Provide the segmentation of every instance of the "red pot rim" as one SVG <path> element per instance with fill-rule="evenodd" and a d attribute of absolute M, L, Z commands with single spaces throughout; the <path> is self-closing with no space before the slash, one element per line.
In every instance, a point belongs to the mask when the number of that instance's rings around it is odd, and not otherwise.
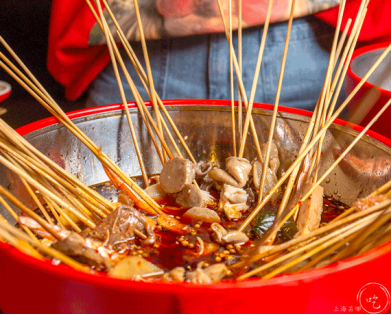
<path fill-rule="evenodd" d="M 354 267 L 359 264 L 372 261 L 383 255 L 391 250 L 391 241 L 381 246 L 358 256 L 323 267 L 288 275 L 282 275 L 268 280 L 260 281 L 256 278 L 249 279 L 244 281 L 224 281 L 220 283 L 207 285 L 197 285 L 189 283 L 171 283 L 169 284 L 159 281 L 148 283 L 112 278 L 102 273 L 91 274 L 82 272 L 65 265 L 54 266 L 50 260 L 42 261 L 23 253 L 10 245 L 4 243 L 0 243 L 0 249 L 7 254 L 30 268 L 51 274 L 54 276 L 60 276 L 70 280 L 84 282 L 99 286 L 109 287 L 117 289 L 136 289 L 139 291 L 172 292 L 184 289 L 188 292 L 203 290 L 246 288 L 276 285 L 288 285 L 293 283 L 321 277 L 331 273 Z M 118 110 L 124 108 L 120 103 L 75 111 L 68 113 L 68 117 L 72 119 L 89 115 L 103 113 L 114 110 Z M 212 100 L 166 100 L 162 102 L 167 106 L 173 106 L 190 104 L 193 105 L 207 105 L 230 106 L 230 101 Z M 24 135 L 42 128 L 58 123 L 57 119 L 51 117 L 27 125 L 16 130 L 19 134 Z M 278 111 L 287 113 L 298 114 L 303 116 L 310 117 L 312 113 L 308 111 L 280 106 Z M 372 131 L 368 131 L 366 134 L 391 148 L 391 140 Z M 254 108 L 273 110 L 273 105 L 255 103 Z M 335 123 L 344 127 L 348 122 L 336 118 Z M 359 132 L 363 130 L 363 127 L 356 125 L 348 125 L 354 130 Z M 130 103 L 130 108 L 135 107 L 135 103 Z M 150 102 L 146 102 L 147 106 L 151 106 Z"/>
<path fill-rule="evenodd" d="M 366 53 L 377 50 L 381 49 L 386 48 L 391 44 L 390 42 L 382 42 L 384 43 L 380 43 L 366 46 L 356 49 L 353 53 L 347 72 L 350 77 L 354 79 L 357 83 L 361 81 L 361 79 L 358 75 L 354 73 L 351 67 L 352 62 L 358 57 Z M 384 89 L 366 81 L 361 88 L 365 88 L 364 87 L 368 89 L 375 88 L 379 90 L 383 94 L 391 98 L 391 91 Z"/>

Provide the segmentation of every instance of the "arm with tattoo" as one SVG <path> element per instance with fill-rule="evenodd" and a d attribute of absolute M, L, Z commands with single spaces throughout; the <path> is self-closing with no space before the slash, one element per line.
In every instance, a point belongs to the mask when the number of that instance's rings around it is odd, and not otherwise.
<path fill-rule="evenodd" d="M 140 11 L 143 21 L 145 35 L 147 39 L 158 39 L 167 36 L 173 37 L 220 32 L 224 31 L 218 7 L 217 0 L 138 0 Z M 134 11 L 134 0 L 108 0 L 109 5 L 114 13 L 122 29 L 129 40 L 139 40 L 139 33 Z M 269 0 L 242 0 L 243 12 L 242 19 L 244 27 L 259 25 L 264 23 Z M 330 8 L 339 4 L 339 0 L 296 0 L 295 17 L 301 17 L 313 14 Z M 287 20 L 289 16 L 290 4 L 290 0 L 274 0 L 271 19 L 272 22 L 279 22 Z M 89 45 L 103 44 L 105 41 L 104 37 L 97 25 L 95 25 L 90 34 Z M 239 0 L 233 0 L 233 25 L 236 29 L 238 19 L 237 10 Z M 108 17 L 107 11 L 105 13 L 112 33 L 116 36 L 115 26 Z M 228 13 L 228 0 L 222 0 L 226 15 Z"/>

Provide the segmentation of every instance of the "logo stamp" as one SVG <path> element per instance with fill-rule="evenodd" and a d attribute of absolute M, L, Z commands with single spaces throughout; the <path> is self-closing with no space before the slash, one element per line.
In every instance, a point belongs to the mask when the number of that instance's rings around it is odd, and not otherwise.
<path fill-rule="evenodd" d="M 369 313 L 373 314 L 377 314 L 385 311 L 390 305 L 391 301 L 389 292 L 386 287 L 378 283 L 368 283 L 362 287 L 358 293 L 357 298 L 358 301 L 363 310 Z"/>

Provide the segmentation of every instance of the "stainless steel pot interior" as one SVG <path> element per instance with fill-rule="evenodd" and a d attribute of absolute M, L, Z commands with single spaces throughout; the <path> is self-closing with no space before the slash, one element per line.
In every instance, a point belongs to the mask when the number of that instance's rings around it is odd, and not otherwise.
<path fill-rule="evenodd" d="M 323 183 L 325 193 L 349 205 L 358 198 L 364 197 L 390 179 L 391 148 L 365 135 L 346 158 L 337 166 Z M 225 106 L 197 106 L 191 105 L 173 106 L 167 108 L 189 146 L 192 153 L 197 161 L 204 160 L 212 161 L 223 168 L 225 159 L 232 154 L 230 108 Z M 88 185 L 100 183 L 108 180 L 100 164 L 93 154 L 64 127 L 60 123 L 34 131 L 24 137 L 45 154 Z M 74 119 L 77 126 L 83 131 L 130 176 L 137 176 L 141 174 L 124 112 L 117 110 Z M 279 112 L 274 139 L 279 149 L 281 162 L 280 172 L 284 172 L 295 158 L 308 125 L 309 118 L 301 115 Z M 333 124 L 327 133 L 322 152 L 320 175 L 335 161 L 341 149 L 345 149 L 358 133 L 350 129 Z M 139 141 L 147 171 L 149 174 L 159 173 L 162 167 L 144 124 L 136 109 L 131 109 L 131 115 Z M 7 187 L 27 205 L 32 207 L 33 203 L 22 188 L 16 176 L 0 165 L 0 184 Z M 253 116 L 261 145 L 268 137 L 271 118 L 271 110 L 255 109 Z M 252 137 L 248 137 L 245 157 L 251 160 L 255 157 L 255 149 Z M 0 208 L 0 212 L 11 222 L 12 220 L 5 208 Z M 176 140 L 179 147 L 179 140 Z"/>

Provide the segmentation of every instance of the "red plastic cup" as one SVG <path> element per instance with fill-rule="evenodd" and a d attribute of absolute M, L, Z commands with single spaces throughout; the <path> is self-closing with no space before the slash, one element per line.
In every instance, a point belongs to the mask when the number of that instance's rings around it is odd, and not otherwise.
<path fill-rule="evenodd" d="M 361 122 L 353 121 L 365 127 L 391 97 L 391 56 L 389 53 L 373 73 L 359 90 L 358 92 L 348 105 L 349 114 L 350 118 L 359 106 L 369 111 Z M 363 47 L 356 50 L 353 54 L 351 62 L 349 66 L 345 80 L 346 92 L 348 96 L 356 87 L 362 78 L 372 66 L 383 52 L 391 43 L 380 43 Z M 374 123 L 371 129 L 387 137 L 391 137 L 391 129 L 389 124 L 391 119 L 391 107 Z M 374 104 L 370 110 L 368 109 Z"/>
<path fill-rule="evenodd" d="M 2 81 L 0 81 L 0 102 L 4 101 L 6 99 L 10 96 L 12 88 L 11 89 L 11 85 L 6 82 Z"/>

